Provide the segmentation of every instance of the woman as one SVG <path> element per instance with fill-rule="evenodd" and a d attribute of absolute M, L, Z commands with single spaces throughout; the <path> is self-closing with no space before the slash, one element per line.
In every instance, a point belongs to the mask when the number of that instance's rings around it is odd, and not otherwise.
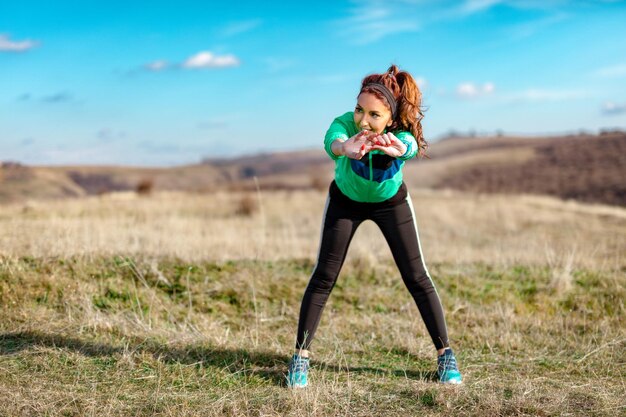
<path fill-rule="evenodd" d="M 324 142 L 326 152 L 336 162 L 335 179 L 331 184 L 325 210 L 318 260 L 302 300 L 295 352 L 289 365 L 287 382 L 290 387 L 306 387 L 308 382 L 309 349 L 326 302 L 335 284 L 351 240 L 358 226 L 365 220 L 372 220 L 379 226 L 390 248 L 403 280 L 415 301 L 438 353 L 438 379 L 444 383 L 461 383 L 462 379 L 453 353 L 449 346 L 447 330 L 442 307 L 439 297 L 423 260 L 411 199 L 402 180 L 402 168 L 405 161 L 424 151 L 426 144 L 422 134 L 421 94 L 412 76 L 393 65 L 385 73 L 369 75 L 363 79 L 354 112 L 349 112 L 335 119 L 326 134 Z"/>

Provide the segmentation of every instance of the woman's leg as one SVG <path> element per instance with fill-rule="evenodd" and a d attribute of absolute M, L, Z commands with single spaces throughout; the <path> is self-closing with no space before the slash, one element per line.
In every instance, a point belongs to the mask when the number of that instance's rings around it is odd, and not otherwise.
<path fill-rule="evenodd" d="M 390 248 L 405 284 L 415 301 L 436 349 L 440 350 L 449 346 L 447 329 L 441 302 L 433 282 L 426 267 L 422 254 L 413 208 L 409 195 L 406 200 L 395 206 L 377 210 L 372 215 L 372 219 L 380 228 Z"/>
<path fill-rule="evenodd" d="M 308 350 L 316 331 L 326 302 L 335 284 L 346 255 L 349 244 L 355 232 L 362 220 L 353 218 L 352 213 L 329 197 L 322 223 L 322 228 L 318 258 L 308 285 L 303 297 L 300 312 L 296 346 L 296 350 Z"/>

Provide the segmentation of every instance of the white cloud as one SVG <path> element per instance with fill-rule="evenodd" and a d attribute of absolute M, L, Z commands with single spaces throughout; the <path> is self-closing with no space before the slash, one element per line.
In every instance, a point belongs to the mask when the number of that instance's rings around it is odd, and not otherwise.
<path fill-rule="evenodd" d="M 506 101 L 515 102 L 527 101 L 528 102 L 548 102 L 567 101 L 581 99 L 589 97 L 589 93 L 583 90 L 556 90 L 532 88 L 522 91 L 508 94 L 504 97 Z"/>
<path fill-rule="evenodd" d="M 461 9 L 464 13 L 469 14 L 477 12 L 488 9 L 498 4 L 502 3 L 502 0 L 467 0 L 461 7 Z"/>
<path fill-rule="evenodd" d="M 595 71 L 595 75 L 608 78 L 626 76 L 626 63 L 621 63 L 623 64 L 619 64 L 607 67 L 602 68 Z"/>
<path fill-rule="evenodd" d="M 230 37 L 251 31 L 258 27 L 262 24 L 262 19 L 255 19 L 253 20 L 249 20 L 231 23 L 222 28 L 220 32 L 221 36 L 226 37 Z"/>
<path fill-rule="evenodd" d="M 626 114 L 626 103 L 619 104 L 614 102 L 608 101 L 602 105 L 602 109 L 601 110 L 604 115 L 613 115 Z"/>
<path fill-rule="evenodd" d="M 428 87 L 428 83 L 426 79 L 422 77 L 418 77 L 414 79 L 419 89 L 422 90 Z"/>
<path fill-rule="evenodd" d="M 457 95 L 462 98 L 472 99 L 492 94 L 495 90 L 495 85 L 491 82 L 487 82 L 482 85 L 480 85 L 470 82 L 465 82 L 458 85 L 456 91 Z"/>
<path fill-rule="evenodd" d="M 471 82 L 465 82 L 458 85 L 456 89 L 456 96 L 465 99 L 477 99 L 482 97 L 491 96 L 498 102 L 503 103 L 542 102 L 556 102 L 578 100 L 590 97 L 590 92 L 583 90 L 575 90 L 531 88 L 526 90 L 509 92 L 496 91 L 495 83 L 487 82 L 481 85 Z M 436 93 L 442 96 L 448 96 L 448 92 L 440 88 Z"/>
<path fill-rule="evenodd" d="M 467 0 L 458 7 L 450 7 L 450 10 L 445 12 L 446 17 L 454 19 L 463 19 L 479 13 L 485 13 L 494 7 L 498 7 L 521 10 L 527 10 L 538 11 L 541 12 L 531 19 L 508 25 L 499 40 L 494 42 L 496 45 L 505 42 L 516 41 L 533 36 L 537 33 L 560 23 L 570 18 L 572 14 L 572 9 L 565 7 L 574 0 Z"/>
<path fill-rule="evenodd" d="M 366 1 L 353 2 L 353 7 L 349 9 L 348 16 L 333 23 L 339 30 L 340 34 L 348 39 L 353 44 L 362 45 L 372 43 L 392 34 L 418 31 L 420 28 L 418 21 L 413 15 L 419 10 L 415 7 L 409 7 L 401 2 L 383 2 L 379 0 L 364 0 Z"/>
<path fill-rule="evenodd" d="M 208 51 L 202 51 L 188 58 L 182 65 L 183 68 L 192 69 L 213 68 L 240 66 L 240 61 L 233 55 L 229 55 L 217 56 Z"/>
<path fill-rule="evenodd" d="M 144 65 L 144 68 L 150 71 L 154 71 L 155 72 L 161 71 L 165 69 L 169 66 L 168 62 L 163 60 L 158 60 Z"/>
<path fill-rule="evenodd" d="M 462 15 L 468 15 L 488 10 L 496 6 L 504 6 L 517 9 L 536 10 L 552 10 L 565 9 L 573 3 L 579 2 L 579 0 L 466 0 L 456 11 L 457 14 Z"/>
<path fill-rule="evenodd" d="M 517 40 L 529 37 L 542 30 L 570 18 L 569 14 L 562 12 L 555 12 L 555 14 L 549 15 L 543 18 L 537 19 L 511 26 L 509 30 L 509 33 L 512 39 Z"/>
<path fill-rule="evenodd" d="M 145 71 L 156 72 L 160 72 L 171 68 L 198 69 L 212 68 L 231 67 L 240 65 L 240 61 L 233 55 L 226 55 L 218 56 L 208 51 L 201 51 L 185 60 L 184 62 L 179 64 L 171 63 L 165 60 L 156 60 L 143 65 L 141 69 Z"/>
<path fill-rule="evenodd" d="M 488 82 L 483 85 L 483 93 L 488 94 L 490 94 L 494 92 L 495 90 L 495 86 L 492 82 Z"/>
<path fill-rule="evenodd" d="M 460 96 L 468 97 L 472 97 L 478 95 L 478 89 L 475 84 L 471 83 L 461 83 L 457 88 L 457 94 Z"/>
<path fill-rule="evenodd" d="M 37 42 L 29 40 L 19 41 L 11 41 L 7 35 L 0 34 L 0 51 L 11 52 L 23 52 L 33 48 L 39 44 Z"/>
<path fill-rule="evenodd" d="M 346 16 L 333 22 L 334 26 L 340 35 L 348 39 L 350 43 L 360 45 L 372 43 L 394 34 L 403 33 L 417 32 L 423 29 L 425 25 L 434 25 L 453 20 L 463 19 L 474 15 L 487 12 L 496 7 L 502 7 L 523 10 L 538 10 L 543 12 L 543 16 L 511 27 L 509 35 L 515 39 L 527 37 L 545 28 L 555 24 L 569 17 L 570 6 L 578 0 L 440 0 L 436 1 L 418 0 L 351 0 Z"/>

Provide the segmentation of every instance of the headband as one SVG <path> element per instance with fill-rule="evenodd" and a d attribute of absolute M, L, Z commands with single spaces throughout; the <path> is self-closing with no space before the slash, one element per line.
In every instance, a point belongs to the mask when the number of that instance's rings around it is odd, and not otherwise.
<path fill-rule="evenodd" d="M 370 88 L 378 92 L 383 95 L 386 99 L 391 109 L 392 119 L 395 119 L 396 116 L 397 102 L 393 94 L 384 84 L 372 82 L 367 84 L 362 87 L 361 91 L 366 88 Z"/>

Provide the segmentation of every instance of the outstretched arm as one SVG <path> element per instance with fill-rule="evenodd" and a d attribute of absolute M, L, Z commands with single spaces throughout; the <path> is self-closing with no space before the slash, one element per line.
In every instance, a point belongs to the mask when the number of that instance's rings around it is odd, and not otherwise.
<path fill-rule="evenodd" d="M 376 135 L 366 131 L 362 131 L 346 140 L 336 139 L 331 143 L 331 151 L 336 157 L 345 156 L 351 159 L 360 159 L 371 150 L 373 149 L 373 144 L 370 138 Z"/>
<path fill-rule="evenodd" d="M 366 141 L 363 142 L 352 121 L 352 111 L 345 114 L 334 119 L 327 132 L 324 139 L 324 146 L 328 155 L 334 160 L 344 157 L 348 157 L 354 159 L 361 159 L 365 154 L 373 149 L 379 149 L 389 155 L 402 160 L 407 160 L 414 157 L 417 154 L 418 148 L 416 140 L 410 132 L 403 131 L 378 135 L 367 131 Z M 382 148 L 375 148 L 377 139 L 380 145 L 387 144 Z"/>
<path fill-rule="evenodd" d="M 379 150 L 392 157 L 406 159 L 402 157 L 404 157 L 409 149 L 406 143 L 397 138 L 393 133 L 385 133 L 381 135 L 377 135 L 369 140 L 372 142 L 371 148 Z"/>

